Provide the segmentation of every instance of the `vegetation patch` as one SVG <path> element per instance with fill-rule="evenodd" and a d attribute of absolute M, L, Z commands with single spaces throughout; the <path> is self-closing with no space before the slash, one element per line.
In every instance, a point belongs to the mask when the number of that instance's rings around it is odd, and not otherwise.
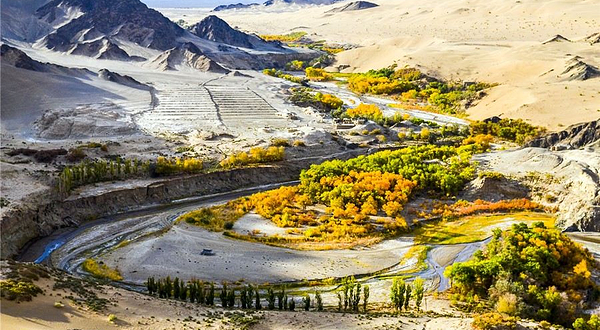
<path fill-rule="evenodd" d="M 339 109 L 344 105 L 343 101 L 336 96 L 329 94 L 325 94 L 317 92 L 310 88 L 303 87 L 301 88 L 294 88 L 290 89 L 292 94 L 289 99 L 289 101 L 298 106 L 303 107 L 312 107 L 322 111 L 328 112 Z"/>
<path fill-rule="evenodd" d="M 422 110 L 432 110 L 445 113 L 456 114 L 462 112 L 466 106 L 479 97 L 479 92 L 495 85 L 484 83 L 478 83 L 466 84 L 462 82 L 443 82 L 427 76 L 415 68 L 405 68 L 397 69 L 396 64 L 389 67 L 377 70 L 371 70 L 365 73 L 353 74 L 348 77 L 348 88 L 356 93 L 361 94 L 389 95 L 396 99 L 406 103 L 421 104 L 427 104 L 427 106 L 421 106 Z"/>
<path fill-rule="evenodd" d="M 255 164 L 274 162 L 283 160 L 285 157 L 285 147 L 281 146 L 272 146 L 267 148 L 257 147 L 252 148 L 247 152 L 238 152 L 227 157 L 220 162 L 220 166 L 227 169 L 232 168 Z"/>
<path fill-rule="evenodd" d="M 446 269 L 445 274 L 452 282 L 453 299 L 472 306 L 480 299 L 485 299 L 488 307 L 499 313 L 547 321 L 566 326 L 571 326 L 578 316 L 592 303 L 598 299 L 599 288 L 592 278 L 592 273 L 598 270 L 599 266 L 589 251 L 572 241 L 558 230 L 547 228 L 543 223 L 539 222 L 529 226 L 525 223 L 515 224 L 508 230 L 495 229 L 490 243 L 481 251 L 476 252 L 472 260 L 455 264 Z"/>
<path fill-rule="evenodd" d="M 189 224 L 199 226 L 211 231 L 220 232 L 231 229 L 236 221 L 248 212 L 250 208 L 247 198 L 241 198 L 241 199 L 230 201 L 223 205 L 219 205 L 192 211 L 184 214 L 179 217 L 177 221 L 183 221 Z"/>
<path fill-rule="evenodd" d="M 555 220 L 554 216 L 545 213 L 525 212 L 517 212 L 519 213 L 501 214 L 487 214 L 462 217 L 452 221 L 440 221 L 433 223 L 423 223 L 413 231 L 416 244 L 455 244 L 468 243 L 480 241 L 492 235 L 494 228 L 505 226 L 510 223 L 516 221 L 531 224 L 538 222 L 542 222 L 549 227 L 553 226 Z"/>
<path fill-rule="evenodd" d="M 351 246 L 357 242 L 373 243 L 408 231 L 408 226 L 401 213 L 413 193 L 419 191 L 435 196 L 452 195 L 461 189 L 464 183 L 474 176 L 474 169 L 470 161 L 472 153 L 477 150 L 476 146 L 447 147 L 429 146 L 410 147 L 394 151 L 386 151 L 345 161 L 335 160 L 312 166 L 300 175 L 301 183 L 297 186 L 280 188 L 236 200 L 220 206 L 193 211 L 181 216 L 178 220 L 216 231 L 231 230 L 235 221 L 248 212 L 253 211 L 280 227 L 288 228 L 287 235 L 266 236 L 257 232 L 246 235 L 230 231 L 225 232 L 229 237 L 257 241 L 268 244 L 308 249 L 338 248 L 342 246 Z"/>
<path fill-rule="evenodd" d="M 2 297 L 8 300 L 25 301 L 31 301 L 33 297 L 37 296 L 37 294 L 44 293 L 42 289 L 33 283 L 29 281 L 17 280 L 9 279 L 7 280 L 0 281 L 0 293 Z"/>
<path fill-rule="evenodd" d="M 98 262 L 92 259 L 86 259 L 82 264 L 82 269 L 97 278 L 103 279 L 107 279 L 115 281 L 119 281 L 124 280 L 118 269 L 111 269 L 106 265 L 102 263 L 98 263 Z"/>
<path fill-rule="evenodd" d="M 517 143 L 521 145 L 541 135 L 546 131 L 544 128 L 532 125 L 521 119 L 499 119 L 496 121 L 491 120 L 485 121 L 477 121 L 470 124 L 471 135 L 490 135 L 505 140 Z"/>
<path fill-rule="evenodd" d="M 290 42 L 295 42 L 299 40 L 303 37 L 307 35 L 307 33 L 302 31 L 298 31 L 300 32 L 293 32 L 288 34 L 282 35 L 260 35 L 260 39 L 261 38 L 266 41 L 277 41 L 289 43 Z"/>

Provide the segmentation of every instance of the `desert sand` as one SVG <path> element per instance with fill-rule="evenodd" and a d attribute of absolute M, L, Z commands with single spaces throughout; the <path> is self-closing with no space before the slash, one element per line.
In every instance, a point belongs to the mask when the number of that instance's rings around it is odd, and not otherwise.
<path fill-rule="evenodd" d="M 430 74 L 448 79 L 474 80 L 498 83 L 481 102 L 468 110 L 469 119 L 483 119 L 496 115 L 525 119 L 530 122 L 554 130 L 576 123 L 597 119 L 600 115 L 600 78 L 570 80 L 563 72 L 567 69 L 569 60 L 578 55 L 584 63 L 597 67 L 600 65 L 600 44 L 591 44 L 583 39 L 600 31 L 599 17 L 600 3 L 592 1 L 558 1 L 530 0 L 507 2 L 502 0 L 482 1 L 450 0 L 438 2 L 378 0 L 379 7 L 364 10 L 340 13 L 324 13 L 337 5 L 303 9 L 297 12 L 260 12 L 248 10 L 218 12 L 218 15 L 232 25 L 247 31 L 262 34 L 283 34 L 295 31 L 305 31 L 312 40 L 325 40 L 331 44 L 353 45 L 358 47 L 338 54 L 333 70 L 339 65 L 350 65 L 344 72 L 356 72 L 381 68 L 393 64 L 415 66 Z M 207 11 L 160 9 L 169 18 L 194 23 L 206 15 Z M 561 35 L 568 39 L 544 43 L 556 35 Z"/>

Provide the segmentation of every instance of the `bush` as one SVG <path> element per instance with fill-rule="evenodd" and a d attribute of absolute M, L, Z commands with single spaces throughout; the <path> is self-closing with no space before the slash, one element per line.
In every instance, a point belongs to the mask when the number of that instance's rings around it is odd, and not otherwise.
<path fill-rule="evenodd" d="M 82 265 L 82 269 L 97 278 L 103 279 L 107 279 L 115 281 L 119 281 L 124 280 L 120 273 L 118 269 L 112 269 L 103 263 L 99 263 L 92 259 L 86 259 Z"/>
<path fill-rule="evenodd" d="M 83 150 L 78 148 L 74 148 L 70 149 L 66 157 L 67 160 L 71 162 L 74 162 L 83 160 L 87 156 Z"/>
<path fill-rule="evenodd" d="M 283 160 L 285 156 L 285 149 L 283 146 L 275 147 L 277 146 L 272 146 L 268 148 L 257 147 L 251 148 L 249 152 L 239 152 L 231 155 L 227 157 L 220 162 L 220 166 L 224 168 L 231 168 L 238 167 L 246 165 L 264 163 L 274 162 Z"/>
<path fill-rule="evenodd" d="M 38 294 L 43 292 L 41 288 L 31 282 L 25 281 L 18 281 L 11 279 L 7 279 L 9 280 L 0 281 L 0 296 L 8 300 L 25 301 L 30 301 Z"/>
<path fill-rule="evenodd" d="M 278 147 L 289 147 L 290 145 L 289 141 L 286 139 L 278 138 L 276 138 L 271 141 L 271 145 Z"/>
<path fill-rule="evenodd" d="M 296 147 L 302 147 L 306 146 L 305 142 L 301 140 L 296 140 L 293 142 L 293 146 Z"/>
<path fill-rule="evenodd" d="M 309 80 L 316 81 L 328 81 L 333 79 L 333 76 L 325 71 L 324 69 L 315 68 L 311 67 L 309 67 L 305 69 L 306 76 Z"/>
<path fill-rule="evenodd" d="M 516 329 L 516 318 L 507 316 L 497 313 L 487 313 L 483 314 L 474 316 L 473 326 L 477 329 L 486 330 L 501 330 Z"/>

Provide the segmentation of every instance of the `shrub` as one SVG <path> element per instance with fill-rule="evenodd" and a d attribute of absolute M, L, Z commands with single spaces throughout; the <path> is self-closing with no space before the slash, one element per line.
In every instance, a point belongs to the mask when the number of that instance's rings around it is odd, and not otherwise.
<path fill-rule="evenodd" d="M 78 148 L 74 148 L 70 149 L 66 157 L 67 160 L 71 162 L 74 162 L 83 160 L 87 156 L 83 150 Z"/>
<path fill-rule="evenodd" d="M 271 145 L 278 147 L 289 147 L 290 145 L 289 141 L 286 139 L 280 138 L 276 138 L 271 141 Z"/>
<path fill-rule="evenodd" d="M 119 281 L 124 280 L 118 269 L 111 269 L 106 265 L 102 263 L 98 263 L 98 262 L 92 259 L 86 259 L 82 265 L 82 269 L 97 278 L 113 280 L 114 281 Z"/>
<path fill-rule="evenodd" d="M 328 81 L 333 79 L 333 76 L 325 71 L 324 69 L 315 68 L 311 67 L 307 67 L 305 71 L 306 75 L 307 78 L 313 81 Z"/>
<path fill-rule="evenodd" d="M 112 314 L 109 314 L 108 317 L 108 322 L 113 323 L 117 320 L 117 319 L 116 315 Z"/>
<path fill-rule="evenodd" d="M 220 166 L 224 168 L 232 168 L 246 165 L 264 163 L 280 161 L 284 159 L 285 155 L 285 149 L 282 145 L 278 147 L 272 146 L 267 148 L 257 147 L 252 148 L 247 152 L 238 152 L 227 157 L 220 162 Z"/>
<path fill-rule="evenodd" d="M 516 329 L 516 318 L 507 316 L 497 313 L 484 313 L 486 314 L 475 315 L 474 318 L 473 325 L 476 329 L 487 330 L 501 330 Z"/>
<path fill-rule="evenodd" d="M 305 142 L 301 140 L 296 140 L 293 142 L 293 146 L 296 147 L 302 147 L 306 146 Z"/>
<path fill-rule="evenodd" d="M 377 105 L 371 104 L 366 104 L 362 103 L 355 108 L 349 108 L 346 112 L 347 115 L 352 118 L 363 118 L 371 120 L 378 122 L 382 120 L 383 116 L 382 112 Z"/>
<path fill-rule="evenodd" d="M 25 301 L 30 301 L 38 294 L 43 292 L 41 288 L 31 282 L 25 281 L 18 281 L 11 279 L 0 281 L 0 296 L 8 300 Z"/>

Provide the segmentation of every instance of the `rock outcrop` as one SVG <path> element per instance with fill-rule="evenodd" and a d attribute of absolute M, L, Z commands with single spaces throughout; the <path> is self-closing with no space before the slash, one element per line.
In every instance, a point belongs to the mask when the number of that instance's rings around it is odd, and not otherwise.
<path fill-rule="evenodd" d="M 567 81 L 580 80 L 586 80 L 594 78 L 600 77 L 600 71 L 598 68 L 583 61 L 581 57 L 575 56 L 566 62 L 566 67 L 562 73 L 560 74 L 563 79 Z"/>
<path fill-rule="evenodd" d="M 559 149 L 576 149 L 600 142 L 600 119 L 595 121 L 573 125 L 562 131 L 558 132 L 554 132 L 542 137 L 538 138 L 527 143 L 527 147 L 535 147 Z"/>
<path fill-rule="evenodd" d="M 335 13 L 352 11 L 361 10 L 377 7 L 378 7 L 378 5 L 374 3 L 366 1 L 354 1 L 356 2 L 351 2 L 341 7 L 337 7 L 326 12 L 329 13 Z"/>
<path fill-rule="evenodd" d="M 501 151 L 477 155 L 473 159 L 479 162 L 483 170 L 492 171 L 501 173 L 511 181 L 515 181 L 529 189 L 529 197 L 537 202 L 556 209 L 557 213 L 556 226 L 564 230 L 577 231 L 600 231 L 600 151 L 600 147 L 596 143 L 582 149 L 555 151 L 544 148 L 527 147 L 522 149 Z M 497 189 L 499 193 L 497 197 L 505 196 L 511 198 L 511 194 L 507 194 L 506 184 L 504 180 L 486 180 L 483 182 L 473 182 L 468 187 L 474 188 L 471 196 L 477 196 L 478 190 L 484 196 Z"/>
<path fill-rule="evenodd" d="M 495 202 L 502 200 L 513 199 L 527 198 L 530 192 L 529 188 L 522 184 L 517 180 L 511 179 L 507 177 L 497 178 L 493 178 L 482 176 L 473 180 L 466 185 L 460 197 L 462 199 L 472 201 L 479 199 Z"/>
<path fill-rule="evenodd" d="M 58 51 L 67 52 L 81 43 L 90 42 L 102 37 L 112 38 L 132 42 L 141 46 L 161 50 L 166 50 L 177 45 L 177 39 L 184 35 L 185 31 L 176 24 L 172 22 L 157 11 L 149 8 L 138 0 L 53 0 L 37 10 L 36 14 L 38 18 L 59 27 L 54 31 L 45 37 L 44 41 L 47 48 Z M 76 13 L 68 21 L 55 23 L 64 16 L 62 15 L 66 8 Z"/>
<path fill-rule="evenodd" d="M 101 69 L 98 73 L 98 77 L 104 80 L 113 82 L 130 87 L 138 89 L 150 91 L 152 87 L 142 83 L 131 77 L 126 75 L 122 75 L 115 72 L 112 72 L 106 69 Z"/>
<path fill-rule="evenodd" d="M 177 47 L 168 50 L 161 54 L 151 61 L 150 65 L 156 68 L 164 71 L 173 70 L 177 70 L 183 67 L 187 67 L 204 72 L 229 73 L 229 70 L 224 68 L 216 62 L 207 56 L 196 46 L 192 43 L 185 43 Z"/>
<path fill-rule="evenodd" d="M 591 45 L 594 45 L 600 43 L 600 32 L 598 32 L 593 34 L 592 34 L 584 38 L 583 41 L 587 42 Z"/>
<path fill-rule="evenodd" d="M 546 44 L 558 42 L 571 42 L 570 40 L 566 38 L 561 35 L 558 34 L 543 42 L 542 43 L 542 44 Z"/>

